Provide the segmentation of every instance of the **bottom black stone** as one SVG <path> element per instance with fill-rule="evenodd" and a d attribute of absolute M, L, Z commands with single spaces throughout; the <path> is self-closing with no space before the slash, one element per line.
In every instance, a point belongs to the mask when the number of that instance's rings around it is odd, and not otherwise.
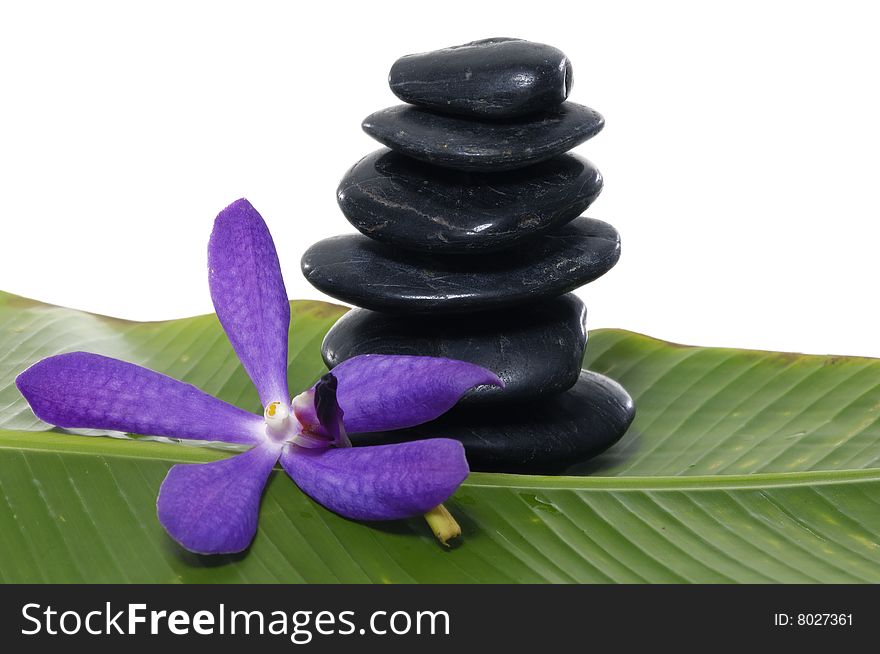
<path fill-rule="evenodd" d="M 628 393 L 616 382 L 597 373 L 583 370 L 574 388 L 553 397 L 512 406 L 458 406 L 437 420 L 405 430 L 352 436 L 354 445 L 369 445 L 437 437 L 455 438 L 465 445 L 471 470 L 536 474 L 558 474 L 601 453 L 620 439 L 628 429 L 635 415 L 634 403 Z"/>

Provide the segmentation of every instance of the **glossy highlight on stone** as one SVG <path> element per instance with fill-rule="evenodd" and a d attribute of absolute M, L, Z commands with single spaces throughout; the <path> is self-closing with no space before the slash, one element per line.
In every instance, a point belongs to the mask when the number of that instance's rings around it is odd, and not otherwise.
<path fill-rule="evenodd" d="M 330 369 L 349 358 L 363 354 L 389 354 L 439 357 L 463 360 L 491 370 L 505 382 L 505 389 L 483 385 L 470 391 L 461 402 L 465 404 L 516 402 L 544 397 L 567 390 L 577 383 L 587 339 L 585 306 L 575 295 L 567 294 L 548 301 L 526 307 L 463 316 L 443 317 L 406 317 L 359 309 L 348 312 L 327 333 L 322 346 L 322 356 Z"/>
<path fill-rule="evenodd" d="M 478 471 L 538 474 L 559 474 L 598 455 L 615 443 L 624 435 L 635 417 L 635 407 L 629 394 L 616 382 L 602 375 L 584 370 L 573 388 L 556 396 L 505 406 L 459 406 L 435 421 L 404 430 L 354 436 L 352 440 L 357 445 L 397 442 L 442 436 L 457 439 L 464 444 L 471 470 Z"/>
<path fill-rule="evenodd" d="M 521 247 L 481 256 L 419 254 L 396 249 L 360 235 L 343 235 L 322 240 L 309 248 L 302 257 L 302 271 L 311 284 L 328 295 L 361 307 L 385 312 L 419 314 L 464 313 L 503 308 L 556 297 L 594 280 L 612 268 L 620 256 L 620 236 L 610 224 L 581 216 L 554 232 L 544 235 Z"/>
<path fill-rule="evenodd" d="M 390 89 L 404 102 L 428 107 L 443 112 L 489 118 L 503 118 L 517 116 L 551 108 L 565 101 L 572 87 L 572 66 L 565 54 L 551 46 L 519 39 L 497 37 L 434 51 L 403 56 L 393 64 L 389 76 Z"/>
<path fill-rule="evenodd" d="M 604 127 L 604 119 L 598 112 L 579 104 L 566 102 L 542 113 L 521 118 L 501 121 L 477 120 L 442 114 L 426 109 L 409 105 L 398 105 L 371 114 L 361 123 L 365 132 L 384 145 L 400 153 L 435 165 L 462 170 L 479 171 L 505 171 L 528 166 L 566 152 L 597 134 Z"/>
<path fill-rule="evenodd" d="M 601 174 L 589 161 L 571 154 L 561 155 L 527 168 L 501 173 L 477 173 L 449 170 L 425 164 L 387 149 L 381 149 L 362 159 L 345 174 L 337 190 L 338 203 L 348 220 L 363 234 L 375 240 L 412 250 L 445 253 L 487 252 L 507 248 L 564 224 L 584 212 L 601 192 L 603 182 Z"/>

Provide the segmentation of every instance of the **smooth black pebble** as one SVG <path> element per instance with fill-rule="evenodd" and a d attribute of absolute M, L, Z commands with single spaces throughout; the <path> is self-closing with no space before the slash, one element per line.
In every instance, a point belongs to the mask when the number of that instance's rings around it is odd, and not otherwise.
<path fill-rule="evenodd" d="M 425 106 L 444 112 L 488 118 L 503 118 L 522 115 L 553 107 L 565 101 L 572 87 L 572 66 L 565 54 L 551 46 L 519 39 L 496 37 L 434 51 L 403 56 L 393 64 L 389 76 L 390 89 L 404 102 Z"/>
<path fill-rule="evenodd" d="M 382 444 L 437 437 L 453 438 L 463 442 L 471 470 L 535 474 L 559 474 L 574 465 L 582 463 L 600 454 L 620 439 L 628 429 L 635 416 L 635 406 L 630 396 L 618 383 L 597 373 L 584 370 L 575 386 L 564 393 L 544 399 L 507 406 L 458 406 L 436 420 L 416 427 L 397 431 L 358 435 L 353 438 L 354 445 Z"/>
<path fill-rule="evenodd" d="M 343 178 L 337 190 L 337 199 L 342 212 L 359 231 L 370 238 L 407 249 L 448 253 L 488 252 L 507 248 L 562 225 L 583 213 L 601 192 L 603 181 L 600 172 L 587 160 L 571 154 L 561 155 L 528 168 L 501 173 L 473 173 L 445 169 L 423 163 L 387 149 L 382 149 L 367 156 L 350 169 Z"/>
<path fill-rule="evenodd" d="M 620 236 L 610 224 L 581 216 L 552 233 L 543 235 L 526 245 L 497 253 L 480 256 L 420 254 L 396 249 L 359 234 L 345 235 L 325 239 L 311 246 L 302 257 L 302 271 L 308 281 L 327 295 L 364 308 L 395 313 L 420 314 L 463 313 L 497 309 L 555 297 L 573 290 L 598 278 L 613 267 L 620 255 Z"/>
<path fill-rule="evenodd" d="M 375 112 L 363 121 L 362 126 L 365 132 L 384 145 L 400 153 L 435 165 L 462 170 L 493 172 L 516 169 L 537 163 L 566 152 L 597 134 L 604 125 L 603 117 L 592 109 L 569 101 L 548 110 L 522 118 L 499 121 L 477 120 L 442 114 L 424 108 L 408 105 L 400 105 Z"/>
<path fill-rule="evenodd" d="M 570 388 L 578 381 L 587 339 L 585 306 L 575 295 L 568 294 L 549 301 L 517 309 L 455 317 L 402 317 L 361 309 L 349 311 L 327 333 L 322 346 L 322 356 L 330 369 L 347 359 L 362 354 L 397 354 L 452 358 L 480 365 L 494 372 L 506 383 L 505 389 L 484 385 L 471 391 L 461 402 L 468 404 L 479 404 L 528 400 L 558 393 Z"/>

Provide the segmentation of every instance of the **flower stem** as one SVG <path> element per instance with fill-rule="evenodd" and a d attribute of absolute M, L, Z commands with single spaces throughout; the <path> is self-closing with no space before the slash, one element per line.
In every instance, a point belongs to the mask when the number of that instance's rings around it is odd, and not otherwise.
<path fill-rule="evenodd" d="M 451 513 L 447 510 L 443 504 L 441 504 L 424 514 L 425 519 L 432 530 L 435 536 L 442 545 L 449 547 L 449 542 L 461 536 L 461 528 Z"/>

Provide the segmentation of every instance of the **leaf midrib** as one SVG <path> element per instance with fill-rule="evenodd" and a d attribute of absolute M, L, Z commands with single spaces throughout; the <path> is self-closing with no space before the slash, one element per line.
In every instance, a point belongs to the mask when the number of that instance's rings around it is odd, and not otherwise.
<path fill-rule="evenodd" d="M 760 473 L 740 475 L 668 476 L 614 476 L 544 476 L 473 472 L 469 476 L 464 485 L 471 487 L 534 490 L 623 491 L 693 491 L 776 488 L 847 484 L 880 481 L 880 468 L 865 469 Z M 98 436 L 79 436 L 54 432 L 23 432 L 0 430 L 0 450 L 126 459 L 163 461 L 171 464 L 214 461 L 235 453 L 215 448 L 113 438 Z"/>

